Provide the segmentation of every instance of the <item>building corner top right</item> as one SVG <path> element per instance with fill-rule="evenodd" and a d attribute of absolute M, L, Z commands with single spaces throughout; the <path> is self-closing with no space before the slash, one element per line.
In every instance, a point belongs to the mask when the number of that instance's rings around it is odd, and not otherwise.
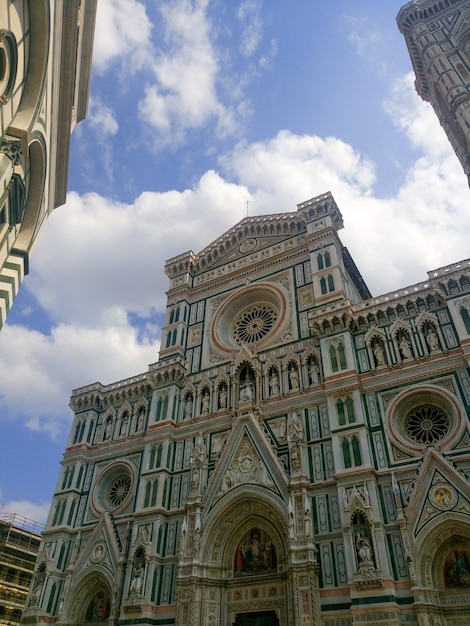
<path fill-rule="evenodd" d="M 415 0 L 404 5 L 397 14 L 397 22 L 400 32 L 404 35 L 415 75 L 415 88 L 420 97 L 431 104 L 459 160 L 470 183 L 470 4 L 467 0 Z"/>

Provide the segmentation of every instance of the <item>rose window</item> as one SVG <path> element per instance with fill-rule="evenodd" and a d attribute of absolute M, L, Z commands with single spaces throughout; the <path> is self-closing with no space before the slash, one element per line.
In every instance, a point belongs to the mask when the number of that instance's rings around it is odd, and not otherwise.
<path fill-rule="evenodd" d="M 284 333 L 292 322 L 292 318 L 290 314 L 288 294 L 284 286 L 280 284 L 266 283 L 246 285 L 237 290 L 222 303 L 219 298 L 213 300 L 213 308 L 214 314 L 211 331 L 211 337 L 212 345 L 218 353 L 228 355 L 239 351 L 241 345 L 255 346 L 259 350 L 279 342 Z"/>
<path fill-rule="evenodd" d="M 122 461 L 108 466 L 98 477 L 93 489 L 92 496 L 92 506 L 95 512 L 100 514 L 106 511 L 113 511 L 125 506 L 129 498 L 135 482 L 134 469 L 132 464 Z"/>
<path fill-rule="evenodd" d="M 251 344 L 263 339 L 274 326 L 277 320 L 278 315 L 275 309 L 268 305 L 264 304 L 256 306 L 244 311 L 235 322 L 233 332 L 235 340 L 238 344 Z"/>
<path fill-rule="evenodd" d="M 406 417 L 404 426 L 409 437 L 419 444 L 427 445 L 431 445 L 440 440 L 448 433 L 449 427 L 449 419 L 445 413 L 437 407 L 430 405 L 421 405 L 413 409 Z"/>
<path fill-rule="evenodd" d="M 110 503 L 113 507 L 118 507 L 126 498 L 130 490 L 131 486 L 131 479 L 129 475 L 125 474 L 119 476 L 114 480 L 109 489 L 108 494 L 108 499 Z"/>

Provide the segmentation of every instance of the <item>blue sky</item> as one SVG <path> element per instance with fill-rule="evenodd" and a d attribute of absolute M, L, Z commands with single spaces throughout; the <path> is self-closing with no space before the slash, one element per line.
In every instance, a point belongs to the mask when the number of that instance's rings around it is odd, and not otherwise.
<path fill-rule="evenodd" d="M 72 417 L 68 404 L 72 389 L 98 381 L 106 384 L 142 372 L 157 359 L 167 283 L 163 270 L 165 260 L 190 249 L 198 251 L 245 216 L 247 201 L 251 215 L 295 210 L 298 203 L 331 190 L 343 214 L 345 227 L 341 234 L 374 296 L 426 280 L 428 271 L 468 257 L 467 233 L 470 225 L 467 181 L 430 106 L 415 95 L 410 60 L 394 19 L 403 2 L 370 0 L 286 1 L 274 0 L 99 0 L 89 114 L 73 133 L 67 204 L 53 212 L 33 254 L 30 272 L 0 337 L 0 414 L 3 450 L 0 459 L 0 512 L 18 512 L 42 522 L 47 515 Z"/>

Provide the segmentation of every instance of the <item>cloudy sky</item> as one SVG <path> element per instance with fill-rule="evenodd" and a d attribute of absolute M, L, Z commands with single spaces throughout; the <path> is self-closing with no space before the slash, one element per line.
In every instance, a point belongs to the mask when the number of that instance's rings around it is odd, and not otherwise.
<path fill-rule="evenodd" d="M 73 133 L 68 202 L 52 214 L 33 255 L 30 272 L 0 337 L 0 413 L 2 436 L 0 463 L 0 512 L 17 512 L 42 522 L 47 515 L 72 417 L 68 404 L 71 390 L 97 381 L 106 384 L 140 373 L 157 360 L 167 284 L 163 270 L 164 260 L 191 249 L 197 252 L 248 214 L 252 215 L 291 211 L 302 201 L 331 190 L 343 214 L 345 227 L 341 234 L 374 296 L 426 280 L 428 271 L 467 258 L 470 220 L 468 183 L 431 108 L 415 95 L 409 56 L 395 21 L 402 0 L 327 0 L 230 0 L 99 0 L 89 115 Z"/>

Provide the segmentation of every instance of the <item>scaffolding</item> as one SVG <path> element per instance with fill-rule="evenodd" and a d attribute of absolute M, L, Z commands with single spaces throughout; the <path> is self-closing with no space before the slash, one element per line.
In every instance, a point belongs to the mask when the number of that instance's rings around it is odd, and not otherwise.
<path fill-rule="evenodd" d="M 16 514 L 0 514 L 0 626 L 15 626 L 20 623 L 34 568 L 41 540 L 41 533 L 43 529 L 43 525 L 23 516 Z"/>

